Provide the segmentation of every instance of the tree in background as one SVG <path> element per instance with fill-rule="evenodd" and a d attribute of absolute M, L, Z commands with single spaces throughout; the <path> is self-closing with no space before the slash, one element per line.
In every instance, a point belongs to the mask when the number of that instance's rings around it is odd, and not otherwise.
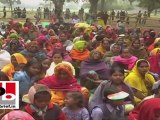
<path fill-rule="evenodd" d="M 21 4 L 21 0 L 0 0 L 0 2 L 4 4 L 8 4 L 11 10 L 11 18 L 13 15 L 13 7 L 12 6 L 15 2 L 17 4 Z"/>
<path fill-rule="evenodd" d="M 55 14 L 58 16 L 56 17 L 60 17 L 63 11 L 63 7 L 65 0 L 51 0 L 55 6 Z"/>
<path fill-rule="evenodd" d="M 148 13 L 148 16 L 149 18 L 152 11 L 158 9 L 156 8 L 160 8 L 160 0 L 139 0 L 140 3 L 139 4 L 140 7 L 143 7 L 147 9 Z"/>

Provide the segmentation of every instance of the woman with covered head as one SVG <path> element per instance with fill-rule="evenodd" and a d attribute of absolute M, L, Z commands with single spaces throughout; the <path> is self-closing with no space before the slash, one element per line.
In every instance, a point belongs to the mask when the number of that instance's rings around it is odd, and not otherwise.
<path fill-rule="evenodd" d="M 18 110 L 13 110 L 15 111 L 12 111 L 8 113 L 4 116 L 3 117 L 1 120 L 35 120 L 33 117 L 26 112 Z"/>
<path fill-rule="evenodd" d="M 148 59 L 149 55 L 147 49 L 143 46 L 141 46 L 140 40 L 137 39 L 132 41 L 132 46 L 131 44 L 130 50 L 131 54 L 138 58 L 139 59 Z"/>
<path fill-rule="evenodd" d="M 74 47 L 72 49 L 70 53 L 71 59 L 72 57 L 73 64 L 76 69 L 76 73 L 79 74 L 79 70 L 80 64 L 81 62 L 88 59 L 89 58 L 89 54 L 90 52 L 87 48 L 87 42 L 83 40 L 79 40 L 78 42 L 77 40 L 74 44 Z"/>
<path fill-rule="evenodd" d="M 121 46 L 119 44 L 115 43 L 110 46 L 110 51 L 105 53 L 103 57 L 104 62 L 109 65 L 110 65 L 110 61 L 112 57 L 117 56 L 119 55 L 121 50 Z"/>
<path fill-rule="evenodd" d="M 110 41 L 109 43 L 110 40 L 108 38 L 104 37 L 100 44 L 96 49 L 98 51 L 104 56 L 104 54 L 110 50 Z"/>
<path fill-rule="evenodd" d="M 122 48 L 121 54 L 117 56 L 113 57 L 111 62 L 113 62 L 114 64 L 114 62 L 123 64 L 125 67 L 125 69 L 130 70 L 132 69 L 134 65 L 137 60 L 137 57 L 133 56 L 130 52 L 128 48 L 124 48 L 123 50 Z"/>
<path fill-rule="evenodd" d="M 25 49 L 19 53 L 23 54 L 25 57 L 26 57 L 30 59 L 34 57 L 38 59 L 43 59 L 47 57 L 46 53 L 40 49 L 39 44 L 35 41 L 34 41 L 27 43 L 26 48 L 27 49 Z"/>
<path fill-rule="evenodd" d="M 23 55 L 19 53 L 14 53 L 16 54 L 11 55 L 11 63 L 4 66 L 1 71 L 3 72 L 8 76 L 9 80 L 12 80 L 13 78 L 14 73 L 17 71 L 18 71 L 22 70 L 24 66 L 27 62 L 27 60 Z"/>
<path fill-rule="evenodd" d="M 80 86 L 77 81 L 73 75 L 73 71 L 71 67 L 67 64 L 63 63 L 59 63 L 55 68 L 54 72 L 55 74 L 51 76 L 45 78 L 39 81 L 40 84 L 43 84 L 47 86 L 51 89 L 52 89 L 54 94 L 53 95 L 53 100 L 54 102 L 60 104 L 58 105 L 63 105 L 65 96 L 66 94 L 67 93 L 71 91 L 78 91 L 82 92 L 82 93 L 84 96 L 85 101 L 87 102 L 89 97 L 89 93 L 87 89 Z"/>
<path fill-rule="evenodd" d="M 155 81 L 154 77 L 149 73 L 150 65 L 148 61 L 143 59 L 141 59 L 137 61 L 134 67 L 127 77 L 126 77 L 124 81 L 125 81 L 126 85 L 127 84 L 133 89 L 134 93 L 134 99 L 136 103 L 137 104 L 142 101 L 145 97 L 151 95 L 151 93 L 152 87 Z"/>
<path fill-rule="evenodd" d="M 6 44 L 4 48 L 6 50 L 11 54 L 17 53 L 24 49 L 22 43 L 21 43 L 19 38 L 17 34 L 18 33 L 11 33 L 9 37 L 9 40 Z"/>
<path fill-rule="evenodd" d="M 144 101 L 140 104 L 129 114 L 128 119 L 129 120 L 160 120 L 160 99 L 158 98 L 155 98 L 151 99 Z"/>
<path fill-rule="evenodd" d="M 86 60 L 81 62 L 80 69 L 81 85 L 85 86 L 89 89 L 92 89 L 96 87 L 97 86 L 99 85 L 94 82 L 98 81 L 96 82 L 100 81 L 99 82 L 102 80 L 107 80 L 109 76 L 108 73 L 109 72 L 108 69 L 107 64 L 106 66 L 105 62 L 102 61 L 102 54 L 96 50 L 92 50 L 94 51 L 91 51 L 90 56 L 90 58 Z"/>
<path fill-rule="evenodd" d="M 148 60 L 151 65 L 150 67 L 150 71 L 153 73 L 160 75 L 160 63 L 159 65 L 160 58 L 160 48 L 156 48 L 150 52 L 150 56 Z"/>

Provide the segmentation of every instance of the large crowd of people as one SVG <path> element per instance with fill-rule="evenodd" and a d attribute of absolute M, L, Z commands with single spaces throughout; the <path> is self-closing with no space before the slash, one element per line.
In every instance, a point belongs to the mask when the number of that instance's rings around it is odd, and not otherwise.
<path fill-rule="evenodd" d="M 55 17 L 50 23 L 44 27 L 40 23 L 34 24 L 28 17 L 24 24 L 19 21 L 12 19 L 7 23 L 0 26 L 0 78 L 1 81 L 19 81 L 19 104 L 20 108 L 17 110 L 0 110 L 0 118 L 3 120 L 59 120 L 160 120 L 160 84 L 159 80 L 160 70 L 160 34 L 151 29 L 142 30 L 141 28 L 126 28 L 122 14 L 116 28 L 106 24 L 102 18 L 102 16 L 97 16 L 96 20 L 87 23 L 78 21 L 76 16 L 75 20 L 69 23 Z M 84 12 L 82 8 L 79 12 L 80 17 Z M 69 11 L 68 9 L 66 16 L 68 18 Z M 112 11 L 114 16 L 114 11 Z"/>

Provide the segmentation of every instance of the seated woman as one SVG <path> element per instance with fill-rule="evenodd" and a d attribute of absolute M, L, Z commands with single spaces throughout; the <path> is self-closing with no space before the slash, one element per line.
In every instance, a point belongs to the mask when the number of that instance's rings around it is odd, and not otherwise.
<path fill-rule="evenodd" d="M 143 48 L 140 44 L 140 40 L 137 39 L 133 41 L 131 46 L 130 49 L 131 54 L 139 59 L 148 59 L 149 54 L 148 53 L 147 49 L 143 46 Z"/>
<path fill-rule="evenodd" d="M 110 51 L 105 53 L 103 57 L 104 62 L 110 66 L 110 62 L 112 57 L 117 56 L 120 54 L 121 48 L 119 44 L 115 43 L 110 46 Z"/>
<path fill-rule="evenodd" d="M 134 65 L 137 60 L 137 57 L 131 55 L 131 54 L 128 48 L 124 48 L 123 50 L 122 48 L 121 54 L 118 56 L 113 57 L 112 59 L 113 63 L 116 62 L 120 63 L 124 65 L 125 65 L 127 70 L 131 70 L 132 69 Z"/>
<path fill-rule="evenodd" d="M 137 61 L 136 64 L 132 70 L 129 74 L 125 79 L 126 80 L 124 80 L 126 84 L 127 84 L 133 89 L 134 93 L 134 97 L 136 104 L 137 104 L 142 101 L 145 97 L 151 95 L 151 90 L 153 85 L 155 81 L 154 77 L 150 74 L 148 73 L 150 68 L 150 65 L 148 61 L 143 59 L 141 59 Z"/>
<path fill-rule="evenodd" d="M 52 50 L 51 51 L 47 53 L 47 56 L 50 58 L 52 58 L 54 53 L 57 52 L 64 54 L 63 55 L 64 60 L 70 62 L 72 62 L 72 59 L 69 55 L 68 51 L 66 51 L 62 44 L 63 43 L 58 42 L 54 44 Z"/>
<path fill-rule="evenodd" d="M 9 80 L 12 80 L 13 78 L 14 73 L 17 71 L 22 70 L 24 66 L 27 62 L 27 60 L 23 55 L 19 53 L 14 53 L 16 54 L 11 55 L 11 63 L 3 67 L 1 71 L 3 72 L 8 76 Z"/>
<path fill-rule="evenodd" d="M 158 98 L 154 98 L 152 99 L 151 99 L 144 101 L 140 104 L 131 112 L 130 113 L 128 117 L 128 120 L 159 120 L 160 118 L 160 113 L 159 115 L 160 109 L 160 99 Z"/>
<path fill-rule="evenodd" d="M 160 48 L 156 48 L 150 52 L 150 56 L 148 60 L 151 65 L 150 68 L 150 72 L 155 73 L 159 75 L 160 75 L 160 63 L 159 65 L 160 57 Z"/>
<path fill-rule="evenodd" d="M 95 91 L 93 97 L 91 97 L 89 104 L 89 109 L 91 110 L 96 106 L 99 104 L 102 104 L 103 103 L 103 99 L 104 91 L 106 88 L 110 88 L 110 87 L 114 86 L 120 90 L 125 92 L 129 93 L 129 97 L 125 100 L 126 104 L 128 103 L 130 104 L 134 104 L 133 101 L 133 92 L 129 86 L 123 82 L 124 80 L 124 69 L 118 66 L 113 66 L 110 71 L 110 80 L 106 81 L 108 80 L 106 80 L 102 82 L 101 83 Z"/>
<path fill-rule="evenodd" d="M 35 41 L 33 41 L 31 42 L 26 45 L 26 49 L 25 49 L 22 51 L 20 53 L 27 57 L 33 58 L 34 57 L 37 59 L 41 60 L 45 58 L 47 58 L 47 57 L 46 53 L 42 50 L 40 48 L 37 42 Z"/>
<path fill-rule="evenodd" d="M 89 58 L 90 51 L 87 49 L 87 42 L 83 40 L 78 40 L 80 41 L 76 41 L 74 44 L 74 46 L 70 52 L 70 55 L 72 59 L 73 66 L 75 67 L 76 71 L 76 75 L 80 74 L 79 73 L 79 71 L 80 63 L 85 60 Z"/>
<path fill-rule="evenodd" d="M 77 82 L 78 81 L 74 78 L 73 73 L 73 71 L 71 67 L 67 64 L 63 63 L 59 63 L 55 68 L 54 72 L 55 74 L 51 76 L 45 78 L 39 81 L 40 84 L 43 84 L 47 86 L 51 89 L 52 89 L 52 100 L 54 103 L 58 103 L 59 105 L 63 106 L 64 102 L 64 100 L 66 93 L 70 92 L 71 91 L 78 91 L 82 92 L 82 93 L 84 96 L 85 102 L 86 100 L 86 106 L 89 98 L 89 91 L 85 88 L 81 87 Z"/>
<path fill-rule="evenodd" d="M 88 89 L 92 89 L 96 87 L 97 87 L 98 84 L 94 83 L 95 82 L 98 80 L 107 80 L 109 76 L 108 73 L 108 68 L 106 64 L 104 64 L 106 63 L 102 61 L 102 57 L 101 53 L 96 50 L 92 50 L 94 51 L 91 51 L 90 56 L 90 58 L 86 60 L 81 62 L 80 69 L 80 75 L 81 81 L 81 85 L 87 87 Z M 91 73 L 91 71 L 95 72 L 98 76 L 97 80 L 96 78 L 94 78 L 94 74 Z"/>
<path fill-rule="evenodd" d="M 103 57 L 104 55 L 104 54 L 110 50 L 110 46 L 109 39 L 105 37 L 104 37 L 100 44 L 96 49 L 98 51 L 102 54 Z"/>
<path fill-rule="evenodd" d="M 4 48 L 4 50 L 8 51 L 10 54 L 18 53 L 24 49 L 23 45 L 19 38 L 18 39 L 18 35 L 15 33 L 11 33 L 13 34 L 10 34 L 9 38 L 9 42 L 8 40 Z"/>

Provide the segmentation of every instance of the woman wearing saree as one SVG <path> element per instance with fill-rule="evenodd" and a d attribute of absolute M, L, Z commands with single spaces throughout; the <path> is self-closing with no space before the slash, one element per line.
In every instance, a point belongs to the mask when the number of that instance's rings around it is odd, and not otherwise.
<path fill-rule="evenodd" d="M 47 57 L 46 53 L 42 50 L 40 48 L 37 42 L 35 41 L 31 41 L 33 42 L 27 43 L 26 47 L 27 48 L 20 52 L 20 53 L 24 55 L 25 57 L 30 59 L 34 57 L 37 59 L 42 60 L 45 58 L 47 58 Z"/>
<path fill-rule="evenodd" d="M 105 89 L 111 87 L 115 87 L 119 90 L 129 93 L 129 96 L 125 101 L 126 104 L 134 104 L 133 99 L 133 92 L 129 86 L 123 82 L 124 80 L 124 73 L 125 73 L 123 68 L 117 65 L 111 67 L 109 80 L 104 80 L 106 81 L 101 82 L 97 89 L 95 90 L 94 94 L 91 98 L 89 104 L 89 109 L 91 110 L 96 106 L 99 104 L 102 104 L 104 100 L 104 93 Z"/>
<path fill-rule="evenodd" d="M 133 89 L 134 93 L 134 99 L 136 103 L 137 104 L 141 102 L 145 97 L 151 95 L 151 93 L 152 87 L 155 82 L 155 80 L 153 76 L 149 73 L 150 65 L 148 61 L 143 59 L 141 59 L 137 61 L 134 67 L 127 77 L 125 78 L 124 82 L 127 84 Z"/>
<path fill-rule="evenodd" d="M 136 57 L 132 55 L 131 54 L 128 48 L 124 48 L 123 50 L 122 48 L 122 51 L 120 55 L 118 56 L 113 57 L 112 60 L 113 63 L 116 62 L 123 64 L 126 68 L 127 70 L 131 70 L 132 69 L 134 65 L 137 60 L 137 57 Z"/>
<path fill-rule="evenodd" d="M 112 44 L 110 47 L 110 51 L 105 53 L 105 55 L 103 57 L 104 62 L 110 67 L 111 66 L 110 62 L 112 57 L 117 56 L 120 54 L 121 49 L 120 45 L 119 45 L 116 43 Z"/>
<path fill-rule="evenodd" d="M 51 76 L 45 78 L 39 81 L 40 84 L 43 84 L 47 86 L 51 89 L 52 89 L 52 100 L 54 103 L 58 103 L 58 104 L 63 106 L 64 102 L 65 95 L 69 92 L 72 91 L 79 91 L 83 94 L 86 104 L 86 106 L 89 98 L 89 91 L 85 88 L 79 85 L 77 81 L 73 75 L 73 71 L 71 67 L 67 64 L 63 63 L 59 63 L 55 68 L 54 72 L 55 74 Z"/>
<path fill-rule="evenodd" d="M 3 67 L 1 71 L 3 72 L 8 76 L 9 80 L 12 80 L 13 78 L 14 73 L 17 71 L 22 70 L 24 66 L 27 62 L 27 60 L 23 55 L 19 53 L 14 53 L 16 54 L 11 55 L 11 63 Z"/>
<path fill-rule="evenodd" d="M 73 47 L 71 51 L 70 50 L 70 55 L 72 59 L 73 66 L 74 66 L 76 71 L 76 75 L 79 75 L 79 70 L 81 62 L 88 59 L 89 57 L 90 52 L 87 48 L 87 42 L 83 40 L 80 40 L 75 42 Z"/>
<path fill-rule="evenodd" d="M 144 101 L 140 104 L 129 114 L 128 119 L 129 120 L 159 120 L 160 118 L 160 99 L 158 98 L 154 98 L 152 99 L 146 100 Z"/>
<path fill-rule="evenodd" d="M 82 62 L 81 61 L 80 69 L 81 85 L 82 85 L 88 88 L 89 89 L 88 87 L 91 85 L 91 81 L 88 79 L 92 79 L 94 81 L 96 78 L 93 78 L 95 74 L 93 73 L 92 75 L 91 71 L 95 72 L 98 76 L 96 77 L 98 77 L 97 80 L 99 77 L 99 80 L 107 80 L 109 76 L 108 73 L 109 71 L 107 65 L 106 66 L 105 62 L 102 61 L 102 57 L 101 53 L 96 50 L 92 50 L 94 51 L 91 51 L 90 56 L 90 58 Z M 94 83 L 94 86 L 99 85 L 97 84 L 95 85 Z"/>
<path fill-rule="evenodd" d="M 135 40 L 133 41 L 131 46 L 130 49 L 131 54 L 139 59 L 148 59 L 149 54 L 148 53 L 147 49 L 146 48 L 141 46 L 140 44 L 140 40 L 136 39 L 138 40 Z"/>
<path fill-rule="evenodd" d="M 160 75 L 160 48 L 156 48 L 150 52 L 150 56 L 148 60 L 151 65 L 150 67 L 150 71 L 153 73 L 155 73 L 159 75 Z"/>
<path fill-rule="evenodd" d="M 96 49 L 98 51 L 104 56 L 104 54 L 110 50 L 110 41 L 109 43 L 110 40 L 108 38 L 104 37 L 100 44 Z"/>

